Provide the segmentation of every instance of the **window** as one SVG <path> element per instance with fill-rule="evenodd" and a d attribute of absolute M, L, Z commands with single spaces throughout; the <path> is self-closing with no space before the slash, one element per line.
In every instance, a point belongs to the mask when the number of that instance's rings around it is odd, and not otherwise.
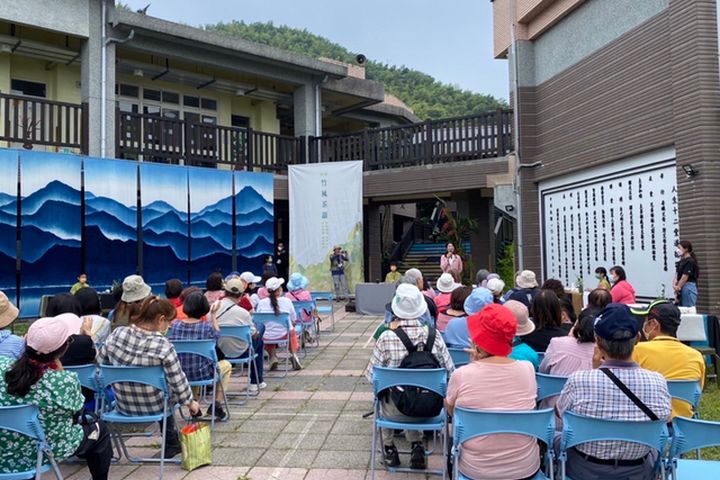
<path fill-rule="evenodd" d="M 231 126 L 235 127 L 244 128 L 249 128 L 250 126 L 250 118 L 245 116 L 237 115 L 232 115 L 231 118 Z"/>
<path fill-rule="evenodd" d="M 23 80 L 17 79 L 11 79 L 11 89 L 12 93 L 45 98 L 47 89 L 46 85 L 42 83 Z"/>
<path fill-rule="evenodd" d="M 138 86 L 123 84 L 119 84 L 119 95 L 127 97 L 138 98 L 139 96 L 139 88 Z"/>
<path fill-rule="evenodd" d="M 179 99 L 180 95 L 177 93 L 173 92 L 163 91 L 162 94 L 162 102 L 164 103 L 179 104 Z"/>
<path fill-rule="evenodd" d="M 128 113 L 137 113 L 139 112 L 139 108 L 137 103 L 135 103 L 128 101 L 124 100 L 120 100 L 119 102 L 118 100 L 118 107 L 121 112 Z"/>
<path fill-rule="evenodd" d="M 146 88 L 143 88 L 143 98 L 146 100 L 157 101 L 161 101 L 161 91 L 159 90 L 150 89 Z"/>
<path fill-rule="evenodd" d="M 213 111 L 217 110 L 217 104 L 216 100 L 206 98 L 202 98 L 201 101 L 201 108 L 204 109 L 209 110 L 213 110 Z"/>
<path fill-rule="evenodd" d="M 188 107 L 199 108 L 200 106 L 200 101 L 199 97 L 191 96 L 184 95 L 183 100 L 183 104 Z"/>

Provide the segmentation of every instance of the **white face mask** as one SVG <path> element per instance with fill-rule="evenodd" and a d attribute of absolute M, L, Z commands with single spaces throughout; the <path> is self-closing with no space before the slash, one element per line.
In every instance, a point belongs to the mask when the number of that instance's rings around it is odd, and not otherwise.
<path fill-rule="evenodd" d="M 676 258 L 681 258 L 683 256 L 684 252 L 681 248 L 676 248 L 675 253 Z"/>
<path fill-rule="evenodd" d="M 613 275 L 611 275 L 610 280 L 610 282 L 614 284 L 615 283 L 617 283 L 618 279 L 619 278 Z"/>

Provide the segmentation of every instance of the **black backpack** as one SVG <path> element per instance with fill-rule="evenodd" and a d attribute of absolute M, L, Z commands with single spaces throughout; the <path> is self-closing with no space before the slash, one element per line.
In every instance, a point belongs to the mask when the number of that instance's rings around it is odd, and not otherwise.
<path fill-rule="evenodd" d="M 432 417 L 440 414 L 444 403 L 443 397 L 435 392 L 412 386 L 397 386 L 389 389 L 390 398 L 400 412 L 408 417 Z M 432 352 L 432 348 L 435 342 L 436 332 L 435 328 L 429 328 L 427 343 L 423 344 L 413 345 L 408 336 L 400 327 L 392 331 L 400 338 L 408 353 L 398 368 L 407 369 L 432 369 L 441 368 L 440 363 Z"/>

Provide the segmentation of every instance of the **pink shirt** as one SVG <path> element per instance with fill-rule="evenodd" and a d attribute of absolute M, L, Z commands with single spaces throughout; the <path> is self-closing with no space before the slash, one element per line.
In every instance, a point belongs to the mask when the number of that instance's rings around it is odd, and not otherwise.
<path fill-rule="evenodd" d="M 473 362 L 458 369 L 451 375 L 446 399 L 450 405 L 473 409 L 526 411 L 535 409 L 537 387 L 534 368 L 530 362 L 522 361 L 514 361 L 507 364 L 492 364 L 484 362 Z M 534 438 L 517 434 L 495 434 L 471 439 L 463 444 L 459 467 L 463 474 L 472 478 L 525 478 L 535 473 L 540 468 L 540 460 L 538 444 Z"/>
<path fill-rule="evenodd" d="M 612 298 L 612 303 L 631 304 L 636 303 L 635 293 L 635 289 L 626 280 L 622 280 L 613 285 L 612 289 L 610 291 Z"/>
<path fill-rule="evenodd" d="M 462 272 L 463 266 L 462 260 L 459 255 L 453 254 L 449 259 L 447 253 L 442 255 L 441 260 L 441 269 L 443 273 L 447 273 L 451 270 L 455 270 L 458 272 Z"/>
<path fill-rule="evenodd" d="M 447 309 L 450 304 L 451 297 L 451 293 L 443 293 L 441 292 L 434 297 L 434 301 L 438 309 L 438 311 L 442 311 Z"/>
<path fill-rule="evenodd" d="M 543 373 L 561 376 L 568 376 L 576 371 L 592 369 L 592 359 L 595 345 L 594 342 L 579 343 L 575 337 L 571 336 L 557 337 L 552 338 L 539 368 L 539 372 Z"/>

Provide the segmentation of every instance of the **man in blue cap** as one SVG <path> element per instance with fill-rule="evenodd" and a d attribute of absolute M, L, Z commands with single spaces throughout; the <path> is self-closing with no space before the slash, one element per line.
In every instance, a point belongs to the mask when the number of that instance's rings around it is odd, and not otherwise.
<path fill-rule="evenodd" d="M 639 330 L 637 320 L 626 305 L 610 304 L 596 317 L 594 326 L 596 345 L 592 370 L 576 372 L 569 377 L 555 406 L 560 417 L 566 410 L 582 416 L 612 420 L 645 421 L 661 419 L 667 421 L 671 413 L 671 400 L 666 381 L 661 374 L 640 368 L 632 359 L 633 350 L 639 338 Z M 582 444 L 567 451 L 567 476 L 586 480 L 616 478 L 646 480 L 657 478 L 655 467 L 658 452 L 640 444 L 620 441 L 598 441 Z"/>

